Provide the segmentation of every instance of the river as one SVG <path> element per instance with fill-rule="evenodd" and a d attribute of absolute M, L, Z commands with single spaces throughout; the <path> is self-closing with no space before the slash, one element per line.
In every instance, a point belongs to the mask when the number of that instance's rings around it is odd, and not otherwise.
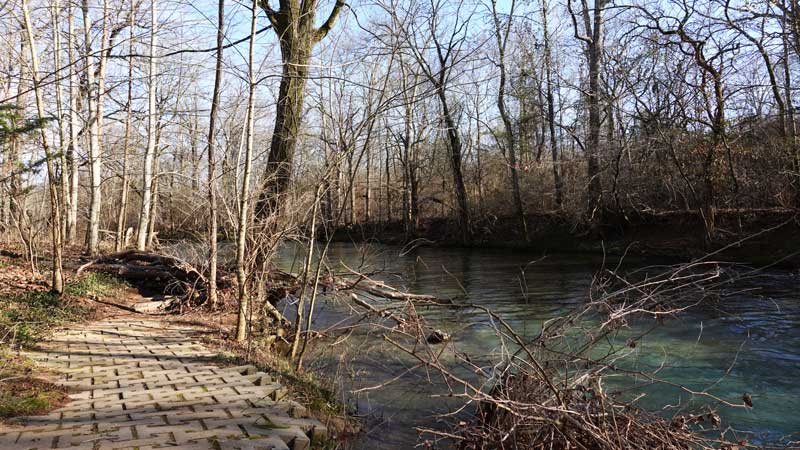
<path fill-rule="evenodd" d="M 800 275 L 772 268 L 736 287 L 743 290 L 718 304 L 694 308 L 645 337 L 630 357 L 629 364 L 643 370 L 665 365 L 659 376 L 697 390 L 713 386 L 708 392 L 739 403 L 744 392 L 752 393 L 753 409 L 718 407 L 724 425 L 748 432 L 751 442 L 775 441 L 800 430 L 800 416 L 794 413 L 800 389 Z M 586 301 L 592 277 L 603 261 L 598 255 L 565 254 L 548 256 L 522 251 L 428 247 L 401 255 L 401 247 L 336 243 L 329 249 L 328 262 L 335 268 L 339 261 L 363 271 L 379 271 L 378 278 L 409 291 L 480 304 L 494 310 L 524 334 L 536 334 L 543 322 Z M 332 337 L 317 346 L 308 364 L 336 381 L 343 393 L 368 388 L 398 378 L 384 387 L 347 396 L 364 420 L 366 431 L 351 444 L 351 449 L 411 449 L 418 441 L 417 427 L 441 427 L 440 415 L 459 407 L 461 400 L 438 396 L 447 392 L 436 374 L 423 371 L 404 372 L 414 361 L 380 339 L 382 330 L 366 326 L 358 328 L 345 340 Z M 463 352 L 484 357 L 495 351 L 498 341 L 483 312 L 435 307 L 421 311 L 429 322 L 452 334 L 454 347 Z M 314 329 L 329 330 L 350 322 L 351 304 L 323 298 L 315 310 Z M 655 409 L 689 400 L 687 394 L 665 386 L 644 387 L 643 407 Z M 302 259 L 292 246 L 281 251 L 279 265 L 298 271 Z M 627 266 L 651 265 L 662 261 L 627 258 Z"/>

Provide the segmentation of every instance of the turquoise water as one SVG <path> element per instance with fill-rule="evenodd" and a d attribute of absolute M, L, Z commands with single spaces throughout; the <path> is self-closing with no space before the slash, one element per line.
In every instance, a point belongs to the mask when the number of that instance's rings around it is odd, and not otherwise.
<path fill-rule="evenodd" d="M 800 394 L 800 277 L 796 274 L 772 269 L 731 288 L 743 290 L 718 303 L 694 308 L 645 337 L 627 359 L 626 366 L 644 371 L 663 366 L 658 376 L 696 390 L 709 388 L 708 392 L 739 404 L 744 391 L 752 394 L 754 409 L 717 407 L 725 425 L 747 432 L 751 440 L 758 442 L 776 441 L 800 430 L 800 417 L 794 409 Z M 333 268 L 340 261 L 363 271 L 380 271 L 375 277 L 411 291 L 490 307 L 523 334 L 536 335 L 544 321 L 585 303 L 592 277 L 603 262 L 597 255 L 554 255 L 543 258 L 541 254 L 503 250 L 424 248 L 403 255 L 399 247 L 373 245 L 333 244 L 327 257 Z M 350 304 L 323 298 L 315 312 L 314 328 L 330 336 L 317 346 L 310 365 L 337 381 L 343 393 L 368 388 L 393 380 L 384 387 L 346 396 L 365 420 L 366 432 L 351 444 L 353 448 L 397 449 L 412 448 L 419 438 L 415 427 L 446 427 L 440 415 L 461 407 L 463 400 L 447 396 L 446 387 L 435 373 L 422 370 L 406 372 L 414 361 L 381 339 L 384 329 L 363 324 L 349 330 L 349 339 L 340 339 L 343 326 L 353 324 Z M 486 315 L 480 311 L 434 307 L 420 310 L 430 323 L 453 334 L 453 347 L 484 362 L 499 351 L 499 341 Z M 662 386 L 642 386 L 642 406 L 655 410 L 693 400 L 686 392 Z M 291 248 L 282 253 L 280 265 L 299 268 L 300 260 Z M 628 267 L 657 264 L 663 261 L 627 259 Z M 675 414 L 675 409 L 665 409 L 664 414 Z"/>

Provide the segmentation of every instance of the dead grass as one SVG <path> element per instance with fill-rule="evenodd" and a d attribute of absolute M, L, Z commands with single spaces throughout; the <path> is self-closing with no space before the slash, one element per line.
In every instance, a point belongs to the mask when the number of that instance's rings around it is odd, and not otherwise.
<path fill-rule="evenodd" d="M 3 362 L 0 366 L 0 422 L 14 417 L 44 414 L 62 406 L 68 402 L 68 392 L 66 388 L 49 381 L 50 373 L 42 371 L 35 366 L 32 361 L 19 355 L 15 355 L 5 351 L 0 351 Z"/>

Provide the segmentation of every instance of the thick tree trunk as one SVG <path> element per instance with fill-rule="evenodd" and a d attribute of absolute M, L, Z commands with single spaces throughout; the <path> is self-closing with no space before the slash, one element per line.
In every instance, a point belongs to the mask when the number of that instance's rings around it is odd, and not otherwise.
<path fill-rule="evenodd" d="M 88 0 L 83 0 L 82 4 L 85 50 L 85 68 L 87 84 L 87 96 L 89 119 L 89 147 L 90 189 L 89 221 L 86 232 L 86 251 L 91 255 L 97 254 L 99 242 L 99 227 L 101 203 L 102 199 L 101 190 L 101 171 L 102 167 L 100 130 L 102 94 L 99 87 L 96 83 L 94 59 L 91 46 L 91 31 L 92 21 L 89 15 L 89 7 Z M 106 13 L 104 8 L 103 25 L 104 29 L 100 52 L 104 54 L 102 46 L 105 42 Z M 98 78 L 102 78 L 102 72 Z"/>
<path fill-rule="evenodd" d="M 280 209 L 281 195 L 289 188 L 293 166 L 294 151 L 298 141 L 298 135 L 303 113 L 305 87 L 311 54 L 311 42 L 303 42 L 299 39 L 286 38 L 281 40 L 281 52 L 283 56 L 283 69 L 278 98 L 277 110 L 264 183 L 256 209 L 257 216 L 264 217 L 275 213 Z"/>
<path fill-rule="evenodd" d="M 345 4 L 344 0 L 337 0 L 329 16 L 319 27 L 315 26 L 316 14 L 318 7 L 317 0 L 281 0 L 278 11 L 272 9 L 267 0 L 254 1 L 261 6 L 270 21 L 279 40 L 283 68 L 278 98 L 276 115 L 267 168 L 260 195 L 255 210 L 256 216 L 262 218 L 278 212 L 282 194 L 288 189 L 291 179 L 295 149 L 298 141 L 298 133 L 302 118 L 304 95 L 313 46 L 323 39 L 334 25 L 340 12 Z"/>

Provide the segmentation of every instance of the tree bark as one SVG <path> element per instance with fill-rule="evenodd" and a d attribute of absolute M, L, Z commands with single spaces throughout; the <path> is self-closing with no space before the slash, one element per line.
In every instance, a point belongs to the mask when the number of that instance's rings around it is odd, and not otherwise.
<path fill-rule="evenodd" d="M 60 203 L 67 210 L 69 203 L 69 195 L 67 169 L 66 147 L 67 135 L 66 124 L 63 113 L 63 96 L 60 72 L 62 62 L 61 59 L 61 28 L 59 23 L 61 11 L 59 0 L 53 0 L 51 12 L 52 17 L 54 70 L 60 75 L 55 78 L 56 101 L 56 113 L 58 125 L 58 136 L 59 140 L 58 155 L 61 169 L 59 174 L 60 194 Z M 58 225 L 61 227 L 60 234 L 62 241 L 67 232 L 67 225 L 65 220 L 61 220 Z"/>
<path fill-rule="evenodd" d="M 462 150 L 462 145 L 459 130 L 451 113 L 444 90 L 444 86 L 440 83 L 437 87 L 443 117 L 445 121 L 449 155 L 449 161 L 452 173 L 457 206 L 457 214 L 462 242 L 469 243 L 471 236 L 469 211 L 466 190 L 461 166 Z"/>
<path fill-rule="evenodd" d="M 287 190 L 290 183 L 295 149 L 297 145 L 299 128 L 302 119 L 304 94 L 313 47 L 327 35 L 345 4 L 344 0 L 337 0 L 329 16 L 320 27 L 315 28 L 315 19 L 318 6 L 317 0 L 281 0 L 279 9 L 275 10 L 270 6 L 268 0 L 260 0 L 260 5 L 268 17 L 279 40 L 283 66 L 278 98 L 275 122 L 266 171 L 259 199 L 255 210 L 257 217 L 264 217 L 275 213 L 279 210 L 280 196 Z"/>
<path fill-rule="evenodd" d="M 83 0 L 82 5 L 84 32 L 85 58 L 85 68 L 87 84 L 87 96 L 89 119 L 89 156 L 90 178 L 90 195 L 89 220 L 86 232 L 86 250 L 88 254 L 94 255 L 98 252 L 99 238 L 99 227 L 101 203 L 102 199 L 101 190 L 101 147 L 100 130 L 102 94 L 96 80 L 95 73 L 94 56 L 92 55 L 91 40 L 91 30 L 92 22 L 89 12 L 88 0 Z M 103 29 L 103 36 L 100 53 L 104 53 L 102 47 L 105 43 L 106 15 L 106 8 L 104 8 Z M 102 77 L 102 72 L 98 78 Z"/>
<path fill-rule="evenodd" d="M 153 160 L 153 174 L 151 188 L 151 195 L 149 219 L 147 229 L 146 248 L 152 248 L 155 238 L 156 230 L 155 232 L 156 220 L 158 217 L 157 212 L 159 204 L 160 183 L 160 164 L 161 150 L 160 145 L 163 126 L 161 121 L 162 119 L 161 106 L 159 105 L 156 109 L 158 112 L 158 117 L 156 121 L 156 131 Z"/>
<path fill-rule="evenodd" d="M 602 220 L 602 188 L 599 157 L 600 153 L 601 115 L 601 106 L 600 77 L 604 35 L 603 22 L 603 13 L 606 0 L 595 0 L 593 15 L 592 38 L 587 50 L 589 67 L 588 66 L 589 86 L 588 96 L 589 112 L 589 134 L 587 146 L 588 208 L 589 218 L 593 221 Z"/>

